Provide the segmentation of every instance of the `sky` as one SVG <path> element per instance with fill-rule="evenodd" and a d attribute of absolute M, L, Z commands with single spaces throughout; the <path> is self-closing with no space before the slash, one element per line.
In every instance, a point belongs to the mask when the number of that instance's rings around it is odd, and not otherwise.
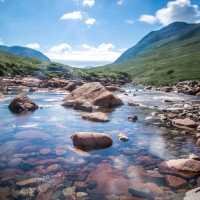
<path fill-rule="evenodd" d="M 71 65 L 80 67 L 102 65 L 113 62 L 127 49 L 134 45 L 144 36 L 151 31 L 159 29 L 175 21 L 183 21 L 191 23 L 196 23 L 200 22 L 200 0 L 108 0 L 0 0 L 0 44 L 11 46 L 14 45 L 26 46 L 40 51 L 47 55 L 52 60 Z"/>

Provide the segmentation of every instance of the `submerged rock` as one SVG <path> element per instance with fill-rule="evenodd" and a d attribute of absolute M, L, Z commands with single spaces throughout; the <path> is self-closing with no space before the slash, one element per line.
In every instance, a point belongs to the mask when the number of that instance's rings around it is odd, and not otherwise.
<path fill-rule="evenodd" d="M 37 105 L 28 97 L 24 95 L 20 95 L 18 96 L 12 100 L 12 101 L 9 106 L 9 109 L 14 113 L 19 113 L 31 111 L 34 111 L 39 108 L 38 105 Z"/>
<path fill-rule="evenodd" d="M 188 183 L 187 182 L 185 179 L 171 175 L 167 175 L 166 177 L 166 181 L 170 187 L 174 188 L 178 188 L 183 186 Z"/>
<path fill-rule="evenodd" d="M 129 116 L 128 119 L 130 122 L 135 122 L 139 119 L 138 118 L 135 114 L 135 116 Z"/>
<path fill-rule="evenodd" d="M 65 97 L 64 101 L 63 106 L 70 106 L 75 108 L 79 108 L 81 110 L 85 110 L 84 107 L 86 106 L 81 107 L 81 105 L 88 104 L 90 107 L 95 108 L 95 107 L 100 108 L 113 108 L 119 106 L 123 104 L 121 100 L 112 93 L 109 91 L 102 85 L 98 82 L 93 82 L 95 83 L 88 83 L 84 84 L 71 92 L 70 94 Z"/>
<path fill-rule="evenodd" d="M 99 164 L 96 169 L 95 169 L 90 173 L 88 177 L 87 182 L 91 182 L 91 181 L 95 182 L 97 186 L 96 190 L 99 192 L 106 194 L 113 194 L 117 195 L 126 194 L 128 193 L 129 181 L 121 172 L 121 171 L 114 169 L 109 163 L 105 163 L 103 162 Z"/>
<path fill-rule="evenodd" d="M 106 113 L 98 112 L 93 112 L 95 113 L 90 113 L 82 114 L 82 118 L 88 120 L 96 122 L 107 122 L 109 121 L 108 117 Z"/>
<path fill-rule="evenodd" d="M 109 135 L 100 133 L 84 132 L 79 132 L 77 133 L 76 133 L 71 137 L 73 141 L 74 146 L 83 150 L 87 150 L 98 149 L 110 147 L 112 144 L 113 143 L 111 137 Z"/>

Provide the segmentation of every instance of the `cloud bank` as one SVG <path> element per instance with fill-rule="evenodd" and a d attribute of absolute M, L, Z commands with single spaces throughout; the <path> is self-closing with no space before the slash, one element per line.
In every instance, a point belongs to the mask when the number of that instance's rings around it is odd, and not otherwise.
<path fill-rule="evenodd" d="M 151 24 L 153 24 L 158 23 L 163 25 L 167 25 L 173 22 L 178 21 L 182 21 L 190 23 L 196 23 L 200 21 L 200 9 L 198 5 L 192 4 L 191 0 L 174 0 L 176 1 L 171 1 L 167 3 L 166 7 L 160 9 L 154 14 L 156 15 L 144 15 L 140 16 L 139 20 L 146 23 Z"/>
<path fill-rule="evenodd" d="M 121 55 L 122 51 L 115 48 L 115 46 L 111 43 L 103 43 L 97 46 L 92 46 L 87 44 L 83 44 L 79 47 L 75 49 L 71 47 L 72 46 L 67 43 L 63 43 L 54 46 L 49 49 L 45 53 L 50 59 L 67 63 L 81 63 L 94 64 L 98 63 L 101 64 L 105 64 L 110 63 L 114 61 Z"/>

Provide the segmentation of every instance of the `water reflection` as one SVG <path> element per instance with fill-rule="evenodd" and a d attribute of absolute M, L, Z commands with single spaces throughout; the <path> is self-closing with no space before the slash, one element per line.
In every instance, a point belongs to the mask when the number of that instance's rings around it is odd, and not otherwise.
<path fill-rule="evenodd" d="M 12 114 L 7 107 L 12 96 L 8 96 L 0 105 L 0 196 L 4 199 L 35 199 L 39 200 L 58 199 L 115 199 L 124 198 L 132 194 L 133 190 L 129 191 L 128 188 L 141 187 L 140 190 L 147 188 L 154 194 L 158 195 L 162 199 L 175 199 L 176 195 L 185 192 L 173 190 L 167 186 L 163 180 L 163 176 L 158 172 L 158 166 L 161 161 L 166 159 L 183 157 L 192 152 L 200 155 L 199 149 L 194 145 L 192 137 L 187 135 L 181 135 L 174 130 L 170 130 L 163 127 L 158 127 L 150 123 L 146 123 L 145 118 L 151 114 L 152 110 L 132 107 L 125 105 L 117 109 L 113 112 L 109 114 L 110 122 L 106 123 L 97 123 L 86 121 L 81 118 L 80 112 L 62 107 L 61 103 L 65 94 L 59 93 L 35 93 L 29 95 L 40 107 L 40 109 L 31 114 L 17 116 Z M 81 131 L 87 131 L 102 132 L 110 134 L 114 141 L 113 147 L 107 149 L 89 152 L 85 152 L 75 149 L 72 145 L 70 137 L 72 134 Z M 140 91 L 133 91 L 138 95 L 132 98 L 139 101 L 143 98 L 143 103 L 153 106 L 158 105 L 164 106 L 162 94 Z M 118 133 L 124 133 L 129 137 L 129 141 L 125 143 L 118 140 Z M 137 115 L 139 119 L 136 123 L 129 122 L 127 118 L 133 115 Z M 182 96 L 173 93 L 173 99 L 182 99 Z M 144 196 L 138 199 L 146 199 Z"/>

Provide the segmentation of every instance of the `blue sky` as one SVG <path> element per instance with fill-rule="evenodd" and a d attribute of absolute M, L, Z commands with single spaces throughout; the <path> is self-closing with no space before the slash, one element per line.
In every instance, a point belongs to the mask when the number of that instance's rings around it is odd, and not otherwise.
<path fill-rule="evenodd" d="M 31 47 L 39 50 L 48 55 L 51 59 L 76 66 L 99 65 L 112 62 L 126 49 L 134 45 L 140 39 L 149 32 L 158 29 L 175 21 L 200 22 L 200 0 L 173 0 L 169 1 L 165 0 L 0 0 L 0 43 L 7 45 L 19 45 Z"/>

